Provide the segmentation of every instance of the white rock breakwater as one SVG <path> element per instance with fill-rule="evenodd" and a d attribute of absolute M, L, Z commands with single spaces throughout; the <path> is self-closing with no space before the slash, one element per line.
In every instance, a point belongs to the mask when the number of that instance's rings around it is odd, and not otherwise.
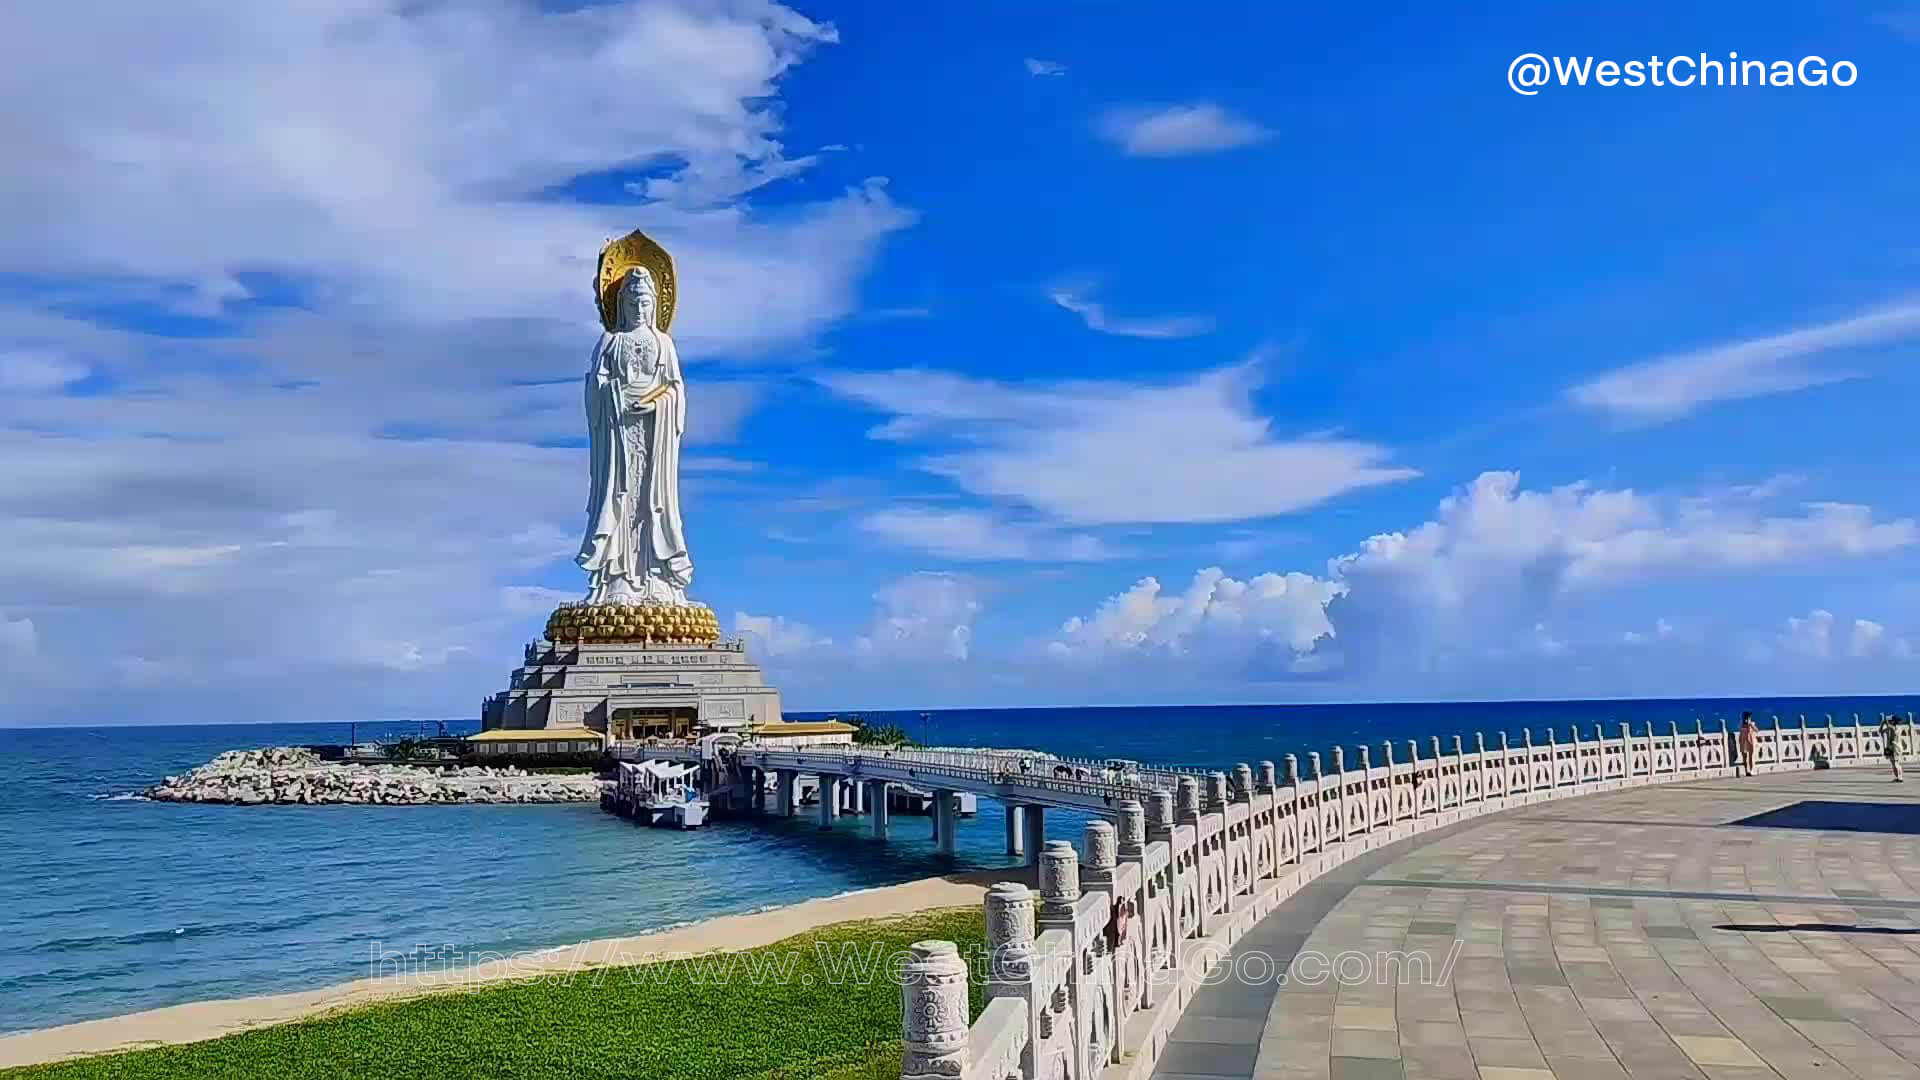
<path fill-rule="evenodd" d="M 143 794 L 157 801 L 241 804 L 358 804 L 413 805 L 461 803 L 552 803 L 597 800 L 604 784 L 591 774 L 534 775 L 513 767 L 368 765 L 323 762 L 313 751 L 296 747 L 275 747 L 266 749 L 229 751 L 181 776 L 170 776 Z"/>

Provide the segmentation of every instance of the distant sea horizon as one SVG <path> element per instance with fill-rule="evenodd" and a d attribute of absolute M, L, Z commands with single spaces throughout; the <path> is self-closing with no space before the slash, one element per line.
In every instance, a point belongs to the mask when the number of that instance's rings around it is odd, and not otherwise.
<path fill-rule="evenodd" d="M 1596 696 L 1491 698 L 1485 697 L 1391 698 L 1298 702 L 1253 701 L 1202 703 L 1140 703 L 1019 706 L 1009 705 L 967 706 L 861 707 L 786 710 L 785 715 L 812 720 L 832 716 L 916 716 L 926 713 L 962 713 L 1130 710 L 1157 709 L 1319 709 L 1349 707 L 1379 708 L 1383 707 L 1500 706 L 1651 703 L 1672 705 L 1696 702 L 1723 703 L 1741 701 L 1774 703 L 1844 700 L 1862 702 L 1881 700 L 1920 702 L 1920 687 L 1912 691 L 1846 695 L 1790 694 L 1760 695 Z M 183 722 L 172 720 L 138 720 L 116 723 L 13 723 L 0 716 L 0 730 L 34 730 L 76 728 L 239 727 L 322 724 L 466 724 L 478 730 L 478 717 L 467 714 L 458 716 L 378 717 L 356 720 L 317 721 L 257 720 Z"/>
<path fill-rule="evenodd" d="M 420 720 L 269 723 L 18 726 L 0 729 L 0 851 L 7 852 L 7 872 L 0 875 L 0 1032 L 41 1027 L 186 1002 L 319 987 L 367 975 L 372 956 L 427 946 L 506 953 L 626 935 L 949 872 L 1007 865 L 998 807 L 989 799 L 960 827 L 955 861 L 937 858 L 924 819 L 897 818 L 891 840 L 876 843 L 856 818 L 823 832 L 810 820 L 721 821 L 694 832 L 640 829 L 589 806 L 213 806 L 148 802 L 138 792 L 229 749 L 395 737 L 419 732 Z M 1497 747 L 1499 733 L 1617 730 L 1734 723 L 1743 710 L 1788 724 L 1920 710 L 1920 695 L 1879 695 L 1244 705 L 795 711 L 795 719 L 836 715 L 901 726 L 922 744 L 988 745 L 1216 768 L 1311 752 L 1391 741 L 1399 758 L 1413 739 L 1424 757 L 1436 735 L 1450 751 L 1455 734 L 1471 749 L 1476 732 Z M 1047 816 L 1051 836 L 1076 838 L 1085 818 L 1056 810 Z M 453 734 L 478 729 L 469 719 L 446 721 Z"/>

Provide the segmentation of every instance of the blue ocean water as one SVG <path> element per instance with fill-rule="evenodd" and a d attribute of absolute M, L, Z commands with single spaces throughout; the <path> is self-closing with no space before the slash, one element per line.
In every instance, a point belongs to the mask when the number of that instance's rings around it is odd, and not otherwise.
<path fill-rule="evenodd" d="M 856 818 L 827 833 L 806 821 L 723 822 L 689 833 L 637 828 L 589 806 L 233 807 L 150 803 L 130 794 L 232 748 L 348 741 L 349 725 L 339 724 L 0 730 L 0 1032 L 38 1027 L 190 1001 L 316 987 L 366 975 L 377 953 L 450 946 L 460 952 L 523 950 L 620 935 L 923 877 L 957 867 L 933 855 L 929 827 L 920 819 L 898 818 L 892 839 L 877 844 Z M 1920 709 L 1920 697 L 1530 703 L 972 710 L 862 714 L 867 722 L 900 723 L 922 744 L 1030 747 L 1060 753 L 1218 766 L 1366 742 L 1378 756 L 1381 741 L 1444 735 L 1554 728 L 1636 725 L 1735 719 L 1744 708 L 1791 723 Z M 958 829 L 958 869 L 1004 865 L 999 808 L 983 801 L 980 814 Z M 1048 820 L 1052 835 L 1076 836 L 1080 823 L 1058 812 Z M 361 740 L 382 736 L 382 725 L 359 724 Z"/>

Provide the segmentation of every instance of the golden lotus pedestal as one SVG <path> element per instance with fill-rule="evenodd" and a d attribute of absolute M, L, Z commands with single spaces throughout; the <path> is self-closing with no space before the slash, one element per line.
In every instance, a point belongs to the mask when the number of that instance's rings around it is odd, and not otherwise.
<path fill-rule="evenodd" d="M 564 604 L 551 614 L 546 625 L 545 638 L 556 643 L 612 644 L 619 643 L 698 645 L 717 642 L 721 635 L 717 618 L 710 608 L 695 604 L 646 603 L 629 605 L 595 604 Z"/>
<path fill-rule="evenodd" d="M 567 604 L 551 613 L 542 639 L 527 644 L 522 664 L 512 672 L 507 689 L 483 700 L 482 731 L 525 732 L 524 741 L 496 733 L 487 736 L 500 747 L 523 753 L 543 753 L 563 734 L 598 734 L 603 744 L 661 734 L 745 731 L 782 721 L 780 695 L 746 653 L 744 641 L 723 639 L 715 613 L 701 604 L 642 604 L 626 605 Z"/>

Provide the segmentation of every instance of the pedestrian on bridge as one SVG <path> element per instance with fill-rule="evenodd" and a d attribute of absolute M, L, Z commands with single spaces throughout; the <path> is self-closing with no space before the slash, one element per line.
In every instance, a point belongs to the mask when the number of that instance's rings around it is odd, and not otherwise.
<path fill-rule="evenodd" d="M 1738 745 L 1740 760 L 1740 767 L 1746 776 L 1752 776 L 1756 773 L 1754 766 L 1756 757 L 1758 729 L 1751 712 L 1747 711 L 1743 715 L 1738 734 Z"/>
<path fill-rule="evenodd" d="M 1901 745 L 1902 731 L 1902 718 L 1897 714 L 1884 714 L 1879 731 L 1883 744 L 1883 751 L 1892 769 L 1892 778 L 1894 782 L 1903 782 L 1902 749 Z"/>

